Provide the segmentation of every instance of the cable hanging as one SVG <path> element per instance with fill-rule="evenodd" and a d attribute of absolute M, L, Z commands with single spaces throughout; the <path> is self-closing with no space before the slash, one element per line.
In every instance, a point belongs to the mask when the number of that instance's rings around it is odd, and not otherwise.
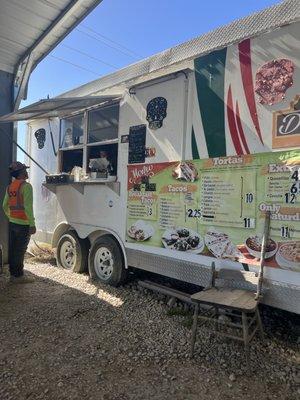
<path fill-rule="evenodd" d="M 143 58 L 143 56 L 137 53 L 130 49 L 118 42 L 113 40 L 106 36 L 98 32 L 92 28 L 84 24 L 81 24 L 81 28 L 82 27 L 87 30 L 108 41 L 122 48 L 130 53 L 134 56 L 139 58 Z"/>
<path fill-rule="evenodd" d="M 108 66 L 115 69 L 119 69 L 120 68 L 116 66 L 100 59 L 89 54 L 85 52 L 68 45 L 64 44 L 60 45 L 62 46 L 76 52 L 85 56 L 89 58 L 99 62 Z"/>
<path fill-rule="evenodd" d="M 91 38 L 92 38 L 97 41 L 119 52 L 136 60 L 138 59 L 140 59 L 126 51 L 121 50 L 116 47 L 104 42 L 104 41 L 94 36 L 96 34 L 91 34 L 82 30 L 78 28 L 76 28 L 77 31 L 82 33 Z"/>
<path fill-rule="evenodd" d="M 84 70 L 93 74 L 99 77 L 100 75 L 100 74 L 94 71 L 88 69 L 84 67 L 67 60 L 64 59 L 60 57 L 55 56 L 51 54 L 50 55 L 51 57 L 60 61 L 67 63 L 76 67 L 80 69 Z"/>

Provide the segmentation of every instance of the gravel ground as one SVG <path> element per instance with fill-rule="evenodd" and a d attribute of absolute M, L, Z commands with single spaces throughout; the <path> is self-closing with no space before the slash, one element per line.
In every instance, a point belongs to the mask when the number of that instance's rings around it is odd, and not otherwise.
<path fill-rule="evenodd" d="M 294 315 L 264 307 L 262 311 L 267 337 L 262 343 L 259 338 L 253 341 L 251 349 L 251 372 L 247 375 L 244 365 L 243 345 L 209 335 L 208 329 L 200 328 L 194 360 L 188 358 L 191 320 L 190 314 L 182 309 L 182 305 L 169 309 L 166 298 L 139 288 L 134 280 L 124 287 L 116 289 L 100 284 L 92 284 L 86 275 L 71 274 L 50 264 L 27 263 L 26 271 L 37 279 L 34 284 L 10 285 L 4 275 L 0 279 L 0 400 L 43 399 L 151 400 L 238 399 L 298 399 L 300 394 L 300 380 L 296 370 L 300 360 L 299 349 L 299 318 Z"/>

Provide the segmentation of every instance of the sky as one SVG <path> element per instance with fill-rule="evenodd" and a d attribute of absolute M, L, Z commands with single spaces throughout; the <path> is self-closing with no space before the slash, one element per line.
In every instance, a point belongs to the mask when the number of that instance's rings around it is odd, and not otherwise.
<path fill-rule="evenodd" d="M 57 95 L 145 58 L 208 32 L 216 28 L 280 2 L 280 0 L 216 0 L 212 1 L 190 0 L 104 0 L 40 63 L 30 76 L 27 100 L 21 103 L 21 107 L 39 100 L 48 96 L 53 97 Z M 23 146 L 26 128 L 23 122 L 19 127 L 19 143 Z M 22 160 L 23 156 L 19 151 L 18 158 Z"/>

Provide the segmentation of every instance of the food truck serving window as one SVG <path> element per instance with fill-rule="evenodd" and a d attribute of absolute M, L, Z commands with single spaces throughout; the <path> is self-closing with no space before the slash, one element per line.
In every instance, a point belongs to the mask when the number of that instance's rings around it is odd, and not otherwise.
<path fill-rule="evenodd" d="M 119 110 L 119 104 L 114 104 L 92 110 L 88 114 L 87 141 L 87 172 L 92 178 L 106 176 L 107 178 L 116 176 L 117 170 L 118 144 L 118 132 Z"/>
<path fill-rule="evenodd" d="M 67 118 L 61 120 L 60 133 L 60 148 L 66 148 L 74 146 L 83 144 L 84 130 L 83 128 L 84 124 L 84 118 L 83 114 L 82 114 Z"/>
<path fill-rule="evenodd" d="M 119 104 L 114 103 L 107 106 L 92 109 L 79 114 L 61 119 L 60 126 L 59 172 L 69 173 L 75 176 L 80 171 L 81 179 L 116 179 L 117 172 L 118 142 Z"/>
<path fill-rule="evenodd" d="M 115 104 L 109 106 L 94 110 L 89 112 L 88 119 L 88 143 L 94 143 L 106 141 L 116 139 L 118 136 L 119 105 L 120 104 Z"/>
<path fill-rule="evenodd" d="M 74 116 L 61 119 L 60 124 L 60 158 L 60 172 L 71 173 L 74 167 L 83 167 L 83 154 L 84 132 L 84 114 L 82 113 Z"/>

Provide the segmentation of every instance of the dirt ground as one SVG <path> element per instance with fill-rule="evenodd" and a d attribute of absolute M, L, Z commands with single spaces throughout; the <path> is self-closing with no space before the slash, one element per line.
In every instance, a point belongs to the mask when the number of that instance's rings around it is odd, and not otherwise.
<path fill-rule="evenodd" d="M 300 395 L 300 382 L 297 370 L 299 363 L 299 318 L 292 314 L 279 312 L 266 307 L 262 311 L 266 332 L 266 340 L 254 339 L 251 351 L 251 372 L 247 375 L 244 366 L 244 352 L 240 344 L 211 336 L 205 328 L 201 327 L 194 360 L 189 360 L 190 316 L 180 308 L 170 309 L 165 298 L 138 288 L 134 281 L 119 289 L 89 282 L 89 276 L 69 273 L 49 264 L 26 264 L 27 273 L 36 278 L 36 283 L 21 285 L 8 284 L 6 275 L 0 278 L 0 400 L 42 399 L 141 400 L 252 399 L 298 399 Z"/>

